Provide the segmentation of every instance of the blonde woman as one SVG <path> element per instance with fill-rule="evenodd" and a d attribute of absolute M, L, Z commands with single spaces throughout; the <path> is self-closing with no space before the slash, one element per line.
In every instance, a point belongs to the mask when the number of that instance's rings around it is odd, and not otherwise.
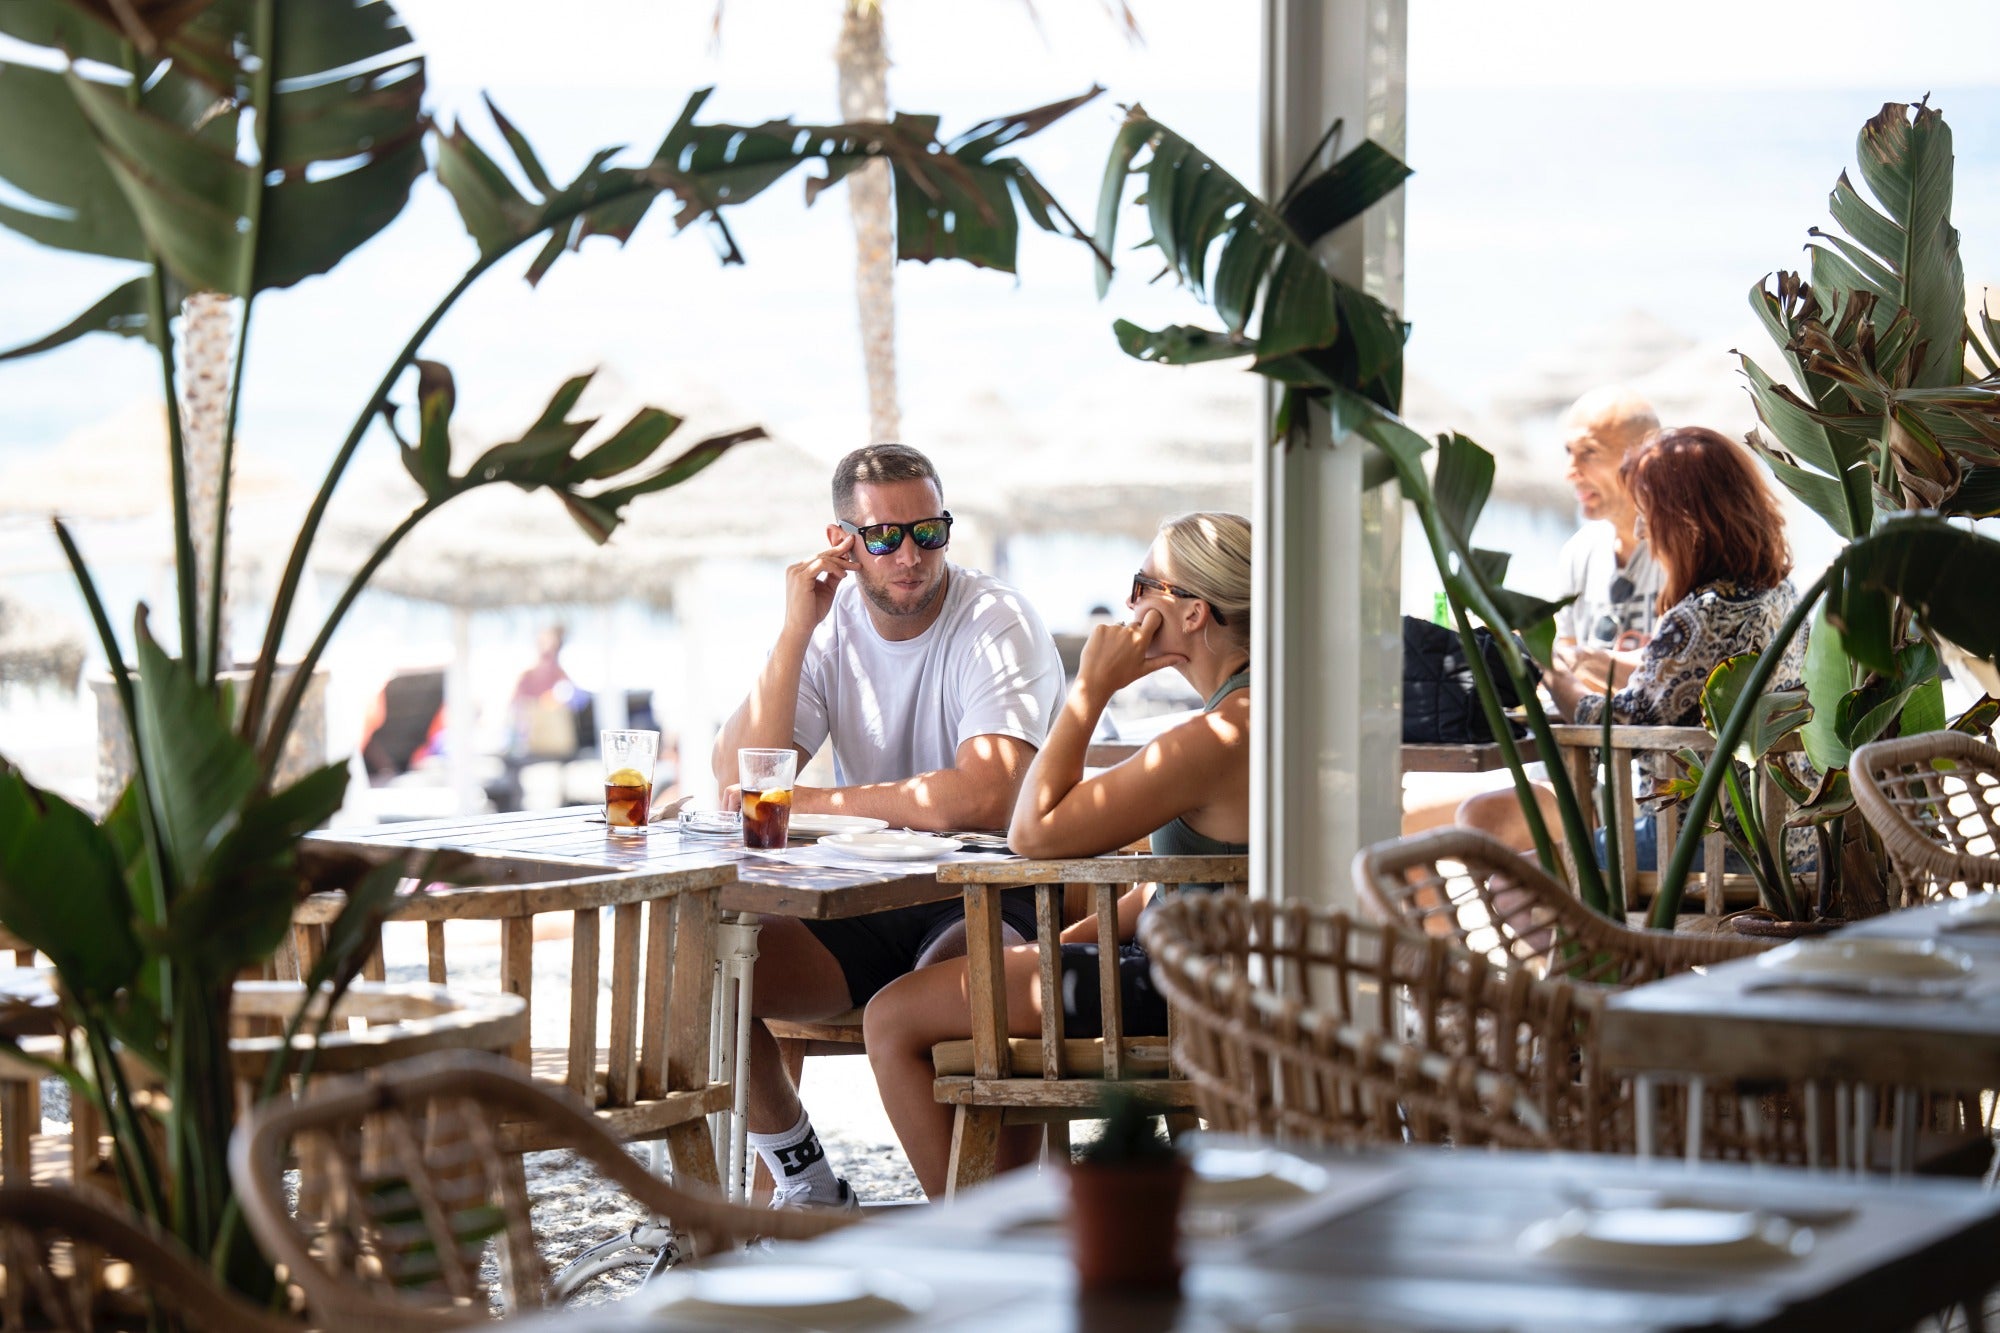
<path fill-rule="evenodd" d="M 1165 520 L 1131 584 L 1129 623 L 1097 625 L 1084 647 L 1075 685 L 1027 775 L 1010 821 L 1009 842 L 1014 852 L 1037 859 L 1096 855 L 1149 835 L 1153 852 L 1165 855 L 1244 853 L 1248 836 L 1250 525 L 1236 514 L 1196 513 Z M 952 1111 L 932 1098 L 931 1046 L 971 1035 L 966 960 L 960 958 L 915 971 L 884 987 L 866 1006 L 867 1049 L 886 1109 L 925 1192 L 942 1198 L 949 1161 Z M 1086 779 L 1083 760 L 1097 722 L 1113 693 L 1145 675 L 1171 666 L 1206 700 L 1203 712 L 1165 732 L 1128 760 Z M 1118 901 L 1119 971 L 1126 1030 L 1131 1035 L 1165 1034 L 1167 1014 L 1135 936 L 1145 890 L 1136 888 Z M 1099 1036 L 1097 925 L 1090 917 L 1063 931 L 1062 1003 L 1067 1036 Z M 1034 946 L 1009 949 L 1004 958 L 1010 1024 L 1015 1036 L 1039 1033 L 1043 1001 Z M 1001 1145 L 1001 1167 L 1019 1165 L 1034 1150 L 1030 1135 L 1008 1135 Z"/>

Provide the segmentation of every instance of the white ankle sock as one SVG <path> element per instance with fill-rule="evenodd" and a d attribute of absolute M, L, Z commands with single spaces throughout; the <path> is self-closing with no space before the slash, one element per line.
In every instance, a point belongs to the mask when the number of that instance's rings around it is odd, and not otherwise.
<path fill-rule="evenodd" d="M 833 1201 L 838 1195 L 838 1183 L 807 1114 L 802 1108 L 797 1124 L 788 1131 L 768 1134 L 748 1133 L 748 1143 L 759 1155 L 769 1170 L 778 1191 L 809 1188 L 811 1199 Z"/>

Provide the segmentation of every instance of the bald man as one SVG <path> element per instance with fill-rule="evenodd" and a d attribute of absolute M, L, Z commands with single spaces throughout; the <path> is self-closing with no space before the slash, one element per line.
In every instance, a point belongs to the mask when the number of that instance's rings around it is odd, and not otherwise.
<path fill-rule="evenodd" d="M 1568 462 L 1566 478 L 1576 495 L 1584 525 L 1565 545 L 1560 560 L 1567 584 L 1562 590 L 1577 599 L 1557 614 L 1557 654 L 1593 689 L 1601 693 L 1606 682 L 1619 687 L 1639 660 L 1653 630 L 1664 575 L 1637 531 L 1637 510 L 1619 471 L 1628 453 L 1660 427 L 1651 405 L 1628 389 L 1614 386 L 1593 390 L 1577 400 L 1559 421 Z"/>
<path fill-rule="evenodd" d="M 1631 391 L 1614 385 L 1584 394 L 1562 415 L 1559 426 L 1568 460 L 1566 479 L 1575 492 L 1584 526 L 1565 544 L 1559 562 L 1567 583 L 1556 595 L 1576 594 L 1575 600 L 1556 614 L 1556 655 L 1592 693 L 1622 686 L 1638 662 L 1653 631 L 1664 574 L 1637 532 L 1637 509 L 1619 474 L 1627 454 L 1660 428 L 1653 407 Z M 1456 823 L 1484 832 L 1520 851 L 1532 849 L 1532 836 L 1512 786 L 1473 795 L 1458 806 Z M 1539 781 L 1534 788 L 1548 826 L 1561 838 L 1553 792 Z"/>

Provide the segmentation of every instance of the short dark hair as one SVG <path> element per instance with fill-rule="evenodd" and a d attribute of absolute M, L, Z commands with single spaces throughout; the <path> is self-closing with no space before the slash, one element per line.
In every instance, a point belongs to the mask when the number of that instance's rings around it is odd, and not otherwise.
<path fill-rule="evenodd" d="M 837 516 L 845 517 L 852 508 L 855 489 L 858 485 L 920 480 L 930 480 L 942 499 L 942 484 L 932 463 L 923 453 L 912 447 L 897 443 L 880 443 L 854 450 L 845 456 L 836 467 L 832 482 L 832 504 Z"/>

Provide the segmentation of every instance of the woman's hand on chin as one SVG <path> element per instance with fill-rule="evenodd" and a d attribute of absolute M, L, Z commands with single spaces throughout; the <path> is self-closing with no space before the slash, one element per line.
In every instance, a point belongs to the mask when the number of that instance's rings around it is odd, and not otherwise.
<path fill-rule="evenodd" d="M 1100 624 L 1093 629 L 1082 651 L 1079 667 L 1079 679 L 1108 695 L 1155 671 L 1184 664 L 1189 660 L 1185 653 L 1155 652 L 1154 643 L 1165 621 L 1157 609 L 1149 607 L 1144 610 L 1135 624 Z"/>

